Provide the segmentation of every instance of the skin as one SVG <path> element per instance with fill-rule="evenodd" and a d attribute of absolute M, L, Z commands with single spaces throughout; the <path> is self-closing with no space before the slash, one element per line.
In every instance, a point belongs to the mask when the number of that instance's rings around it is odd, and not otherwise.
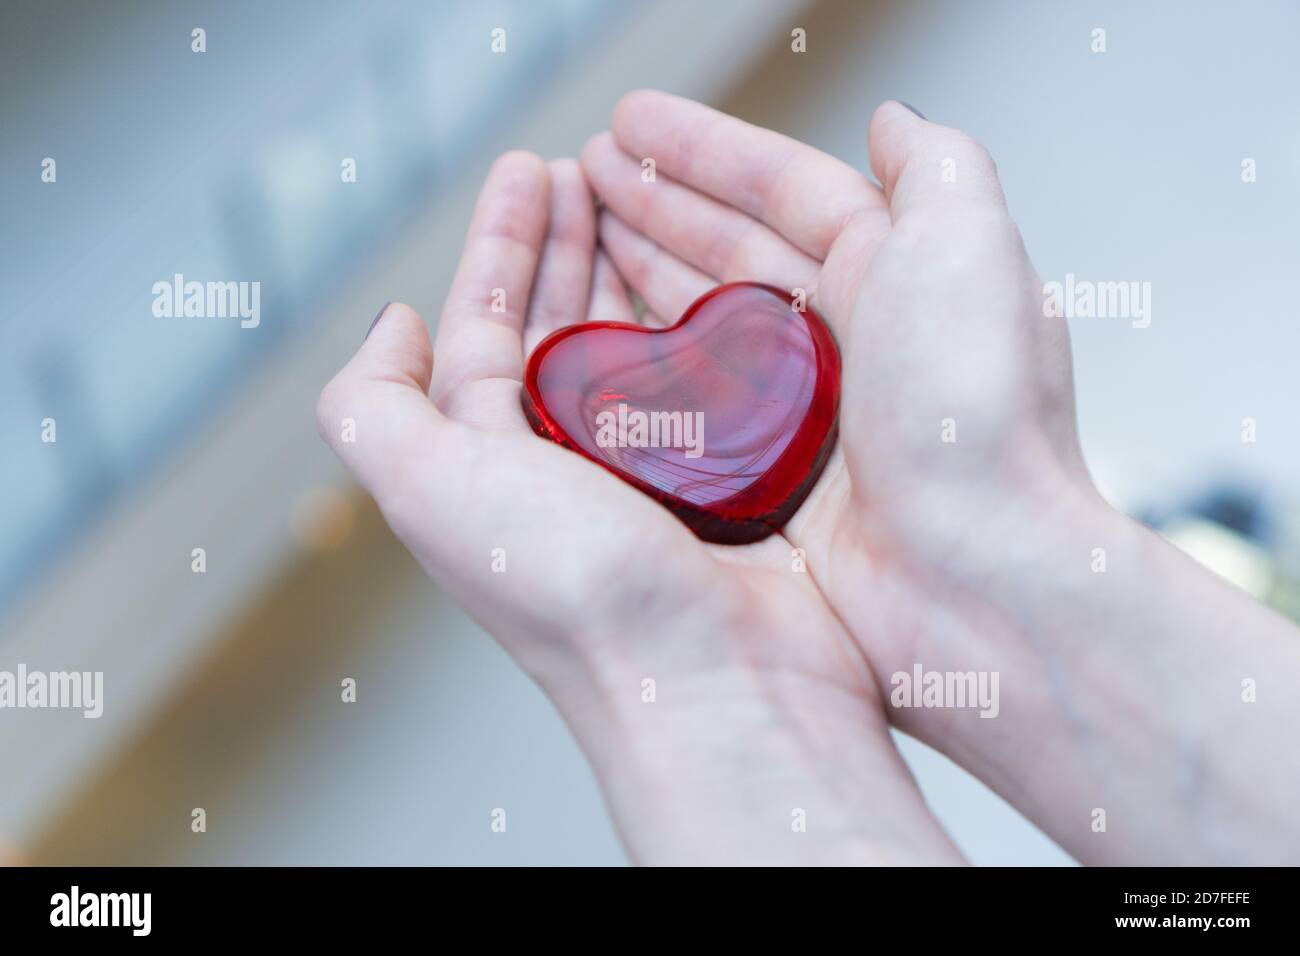
<path fill-rule="evenodd" d="M 405 305 L 391 305 L 357 354 L 321 394 L 320 432 L 378 502 L 391 526 L 427 570 L 546 690 L 590 758 L 628 851 L 636 862 L 960 863 L 961 857 L 925 806 L 887 731 L 891 722 L 944 751 L 995 788 L 1084 863 L 1298 861 L 1300 830 L 1288 810 L 1300 792 L 1300 762 L 1282 729 L 1300 725 L 1293 687 L 1300 674 L 1300 640 L 1292 627 L 1108 507 L 1092 487 L 1077 441 L 1066 323 L 1042 317 L 1042 293 L 986 151 L 964 134 L 926 122 L 896 102 L 881 105 L 870 122 L 871 168 L 880 183 L 812 148 L 674 96 L 643 90 L 626 96 L 578 163 L 509 152 L 489 172 L 432 348 L 422 320 Z M 708 287 L 745 278 L 806 291 L 837 337 L 844 364 L 840 444 L 813 492 L 782 534 L 743 548 L 704 545 L 658 505 L 593 464 L 532 435 L 518 401 L 525 354 L 550 330 L 581 320 L 637 321 L 628 287 L 649 306 L 639 322 L 670 323 Z M 991 721 L 972 710 L 889 707 L 891 674 L 924 669 L 999 672 L 1002 707 Z M 1258 702 L 1241 701 L 1241 679 L 1260 681 Z M 343 418 L 356 420 L 356 442 L 339 442 Z M 656 182 L 641 181 L 641 158 L 656 159 Z M 1097 547 L 1108 552 L 1108 573 L 1091 571 Z M 492 549 L 504 548 L 507 572 L 492 573 Z M 792 549 L 807 552 L 807 574 L 792 570 Z M 1096 807 L 1107 811 L 1107 832 L 1093 832 Z M 656 703 L 642 702 L 644 679 L 655 681 Z M 505 311 L 493 312 L 494 289 L 505 289 Z M 954 159 L 955 183 L 940 173 Z"/>

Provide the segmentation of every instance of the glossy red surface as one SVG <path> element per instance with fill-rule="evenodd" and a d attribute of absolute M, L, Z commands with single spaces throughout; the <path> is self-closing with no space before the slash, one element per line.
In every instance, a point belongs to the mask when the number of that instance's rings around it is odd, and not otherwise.
<path fill-rule="evenodd" d="M 591 459 L 664 504 L 704 540 L 736 544 L 757 541 L 780 529 L 800 505 L 825 465 L 835 438 L 841 375 L 838 349 L 823 320 L 810 309 L 795 311 L 791 295 L 758 283 L 734 283 L 715 288 L 692 304 L 674 327 L 658 330 L 621 323 L 592 323 L 562 328 L 544 339 L 530 356 L 525 375 L 524 408 L 536 432 Z"/>

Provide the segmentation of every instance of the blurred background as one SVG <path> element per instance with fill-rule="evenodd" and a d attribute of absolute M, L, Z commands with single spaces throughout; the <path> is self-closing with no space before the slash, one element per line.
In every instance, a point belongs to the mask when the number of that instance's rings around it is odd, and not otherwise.
<path fill-rule="evenodd" d="M 574 155 L 628 88 L 663 87 L 807 141 L 866 169 L 866 121 L 879 101 L 896 97 L 983 140 L 997 158 L 1010 204 L 1043 279 L 1139 280 L 1152 285 L 1151 327 L 1119 319 L 1072 319 L 1082 435 L 1090 467 L 1108 495 L 1246 589 L 1296 615 L 1300 574 L 1300 385 L 1294 281 L 1300 232 L 1300 8 L 1292 3 L 1086 3 L 824 0 L 572 0 L 6 4 L 0 15 L 0 461 L 0 669 L 104 671 L 104 717 L 54 710 L 0 710 L 0 859 L 76 864 L 621 863 L 624 859 L 582 755 L 534 685 L 424 577 L 317 438 L 312 411 L 317 391 L 354 350 L 379 306 L 401 298 L 435 322 L 477 186 L 494 154 L 511 146 Z M 928 800 L 974 862 L 1067 865 L 1070 859 L 997 797 L 930 749 L 901 741 Z M 151 285 L 173 277 L 261 281 L 261 321 L 154 318 Z M 509 808 L 509 834 L 489 831 L 493 807 Z M 194 807 L 207 810 L 207 833 L 190 832 Z M 357 680 L 357 703 L 341 702 L 343 679 Z M 791 52 L 792 29 L 806 30 L 807 53 Z M 206 550 L 207 572 L 191 573 L 192 549 Z M 57 443 L 41 442 L 43 419 L 57 421 Z M 493 29 L 506 29 L 506 53 L 491 52 Z M 343 160 L 356 160 L 356 183 L 340 180 Z M 194 28 L 206 31 L 206 53 L 192 52 Z M 56 160 L 57 181 L 41 181 L 45 159 Z"/>

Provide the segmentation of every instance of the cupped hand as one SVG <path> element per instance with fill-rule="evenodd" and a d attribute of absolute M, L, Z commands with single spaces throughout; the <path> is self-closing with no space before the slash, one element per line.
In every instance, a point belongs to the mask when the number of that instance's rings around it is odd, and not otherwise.
<path fill-rule="evenodd" d="M 1043 317 L 1042 288 L 1009 215 L 990 155 L 965 134 L 927 122 L 897 102 L 882 104 L 870 122 L 871 166 L 879 181 L 809 146 L 685 100 L 649 90 L 624 96 L 613 114 L 612 130 L 589 141 L 581 161 L 605 208 L 599 226 L 602 246 L 656 315 L 674 317 L 701 292 L 720 282 L 752 279 L 804 292 L 835 333 L 843 359 L 840 447 L 808 500 L 784 530 L 790 543 L 807 551 L 810 573 L 884 681 L 917 662 L 964 661 L 964 670 L 997 663 L 990 651 L 1000 636 L 980 590 L 991 566 L 1029 562 L 1064 510 L 1093 496 L 1076 437 L 1068 335 L 1063 320 Z"/>
<path fill-rule="evenodd" d="M 872 670 L 810 576 L 792 571 L 790 541 L 778 536 L 748 548 L 707 547 L 660 506 L 596 465 L 533 434 L 522 413 L 520 387 L 526 350 L 555 327 L 588 320 L 637 321 L 622 279 L 596 243 L 596 213 L 582 170 L 574 160 L 546 164 L 528 153 L 509 153 L 492 166 L 469 228 L 463 256 L 439 322 L 434 349 L 419 315 L 402 304 L 389 305 L 358 352 L 321 394 L 316 415 L 322 435 L 378 503 L 392 528 L 425 568 L 536 679 L 556 704 L 591 759 L 634 860 L 775 860 L 953 862 L 960 858 L 925 807 L 891 741 Z M 653 302 L 676 304 L 641 277 L 640 289 Z"/>

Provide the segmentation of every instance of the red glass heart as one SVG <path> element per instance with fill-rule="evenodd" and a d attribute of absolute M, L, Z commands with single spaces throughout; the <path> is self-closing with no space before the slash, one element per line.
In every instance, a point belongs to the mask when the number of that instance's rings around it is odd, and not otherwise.
<path fill-rule="evenodd" d="M 823 320 L 811 309 L 796 310 L 793 297 L 771 286 L 746 282 L 722 285 L 697 299 L 671 329 L 652 329 L 624 323 L 601 322 L 565 327 L 549 335 L 534 350 L 526 369 L 523 405 L 535 432 L 598 463 L 666 506 L 704 540 L 732 544 L 755 542 L 779 530 L 802 503 L 824 467 L 835 439 L 841 374 L 838 349 Z"/>

